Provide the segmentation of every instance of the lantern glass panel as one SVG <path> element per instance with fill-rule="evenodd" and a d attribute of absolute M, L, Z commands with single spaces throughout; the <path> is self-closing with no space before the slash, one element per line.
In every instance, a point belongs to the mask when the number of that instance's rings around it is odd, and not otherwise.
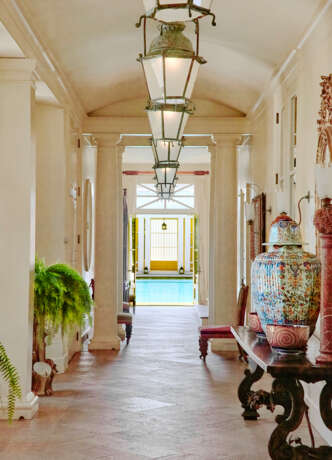
<path fill-rule="evenodd" d="M 173 167 L 164 167 L 160 166 L 155 168 L 155 170 L 157 178 L 158 183 L 171 184 L 173 184 L 173 182 L 175 178 L 177 170 L 177 168 Z"/>
<path fill-rule="evenodd" d="M 184 103 L 184 98 L 190 99 L 198 73 L 199 63 L 194 58 L 165 57 L 165 74 L 163 70 L 163 58 L 159 56 L 141 59 L 151 99 L 159 103 L 170 103 L 168 104 Z"/>
<path fill-rule="evenodd" d="M 142 63 L 151 99 L 162 99 L 164 92 L 163 65 L 163 61 L 162 56 L 156 56 L 148 59 L 144 58 L 142 59 Z"/>
<path fill-rule="evenodd" d="M 178 161 L 178 160 L 182 146 L 182 142 L 165 141 L 161 139 L 154 142 L 155 156 L 156 162 L 171 161 Z"/>
<path fill-rule="evenodd" d="M 173 8 L 161 9 L 156 11 L 155 18 L 159 20 L 167 22 L 186 21 L 191 21 L 199 17 L 203 16 L 203 13 L 194 9 L 191 10 L 192 16 L 189 15 L 189 0 L 160 0 L 159 3 L 161 7 L 169 4 L 173 6 L 180 5 L 186 5 L 182 8 Z M 203 8 L 208 10 L 212 8 L 211 7 L 213 0 L 193 0 L 193 6 Z M 156 8 L 158 3 L 157 0 L 143 0 L 145 9 L 147 13 Z"/>
<path fill-rule="evenodd" d="M 182 139 L 184 131 L 185 126 L 188 120 L 189 114 L 186 112 L 182 112 L 163 110 L 165 111 L 157 110 L 147 110 L 153 137 L 156 139 L 161 139 L 178 140 Z"/>

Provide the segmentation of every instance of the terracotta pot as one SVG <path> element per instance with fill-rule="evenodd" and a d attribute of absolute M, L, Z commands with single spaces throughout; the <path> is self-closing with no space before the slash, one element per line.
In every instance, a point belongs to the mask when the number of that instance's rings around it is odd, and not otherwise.
<path fill-rule="evenodd" d="M 300 325 L 276 325 L 268 324 L 266 327 L 266 333 L 267 339 L 271 347 L 278 350 L 293 351 L 301 350 L 305 350 L 309 338 L 310 330 L 310 326 Z"/>
<path fill-rule="evenodd" d="M 264 332 L 261 325 L 260 320 L 258 316 L 257 312 L 250 312 L 248 316 L 248 324 L 251 330 L 252 330 L 257 333 L 264 333 Z"/>

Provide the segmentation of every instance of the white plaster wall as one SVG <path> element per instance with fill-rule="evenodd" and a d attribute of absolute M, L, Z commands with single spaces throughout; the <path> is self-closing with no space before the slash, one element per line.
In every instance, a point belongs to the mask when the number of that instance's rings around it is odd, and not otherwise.
<path fill-rule="evenodd" d="M 66 239 L 66 202 L 67 198 L 66 189 L 66 148 L 65 143 L 64 110 L 54 106 L 37 104 L 35 109 L 36 111 L 36 135 L 37 157 L 37 196 L 36 219 L 36 251 L 37 257 L 44 259 L 46 264 L 48 265 L 58 262 L 67 262 L 65 249 Z"/>
<path fill-rule="evenodd" d="M 272 202 L 272 215 L 267 214 L 267 226 L 275 216 L 277 208 L 276 201 L 276 192 L 277 188 L 274 184 L 274 174 L 278 172 L 279 164 L 278 154 L 279 150 L 280 126 L 275 124 L 275 113 L 280 111 L 285 102 L 295 93 L 298 97 L 298 131 L 297 154 L 296 183 L 296 200 L 305 195 L 309 190 L 313 197 L 315 192 L 314 166 L 317 146 L 317 121 L 320 104 L 320 76 L 332 73 L 332 8 L 330 8 L 315 30 L 295 56 L 277 83 L 267 96 L 263 104 L 252 119 L 253 135 L 249 180 L 259 184 L 267 194 L 267 208 Z M 312 419 L 322 435 L 332 445 L 331 433 L 324 425 L 320 417 L 318 409 L 318 401 L 321 384 L 306 385 L 306 395 L 310 405 L 310 411 Z M 309 243 L 308 250 L 312 252 L 316 252 L 316 236 L 313 224 L 313 217 L 315 209 L 315 202 L 313 198 L 309 204 L 305 201 L 302 207 L 303 213 L 302 233 L 305 241 Z M 314 336 L 311 340 L 318 346 L 318 339 Z"/>

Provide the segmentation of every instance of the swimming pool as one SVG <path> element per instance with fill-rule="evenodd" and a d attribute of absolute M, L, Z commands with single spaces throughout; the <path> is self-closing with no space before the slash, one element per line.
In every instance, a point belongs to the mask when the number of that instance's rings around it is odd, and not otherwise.
<path fill-rule="evenodd" d="M 163 304 L 167 305 L 174 304 L 193 304 L 193 279 L 136 279 L 136 304 L 146 304 L 159 305 Z"/>

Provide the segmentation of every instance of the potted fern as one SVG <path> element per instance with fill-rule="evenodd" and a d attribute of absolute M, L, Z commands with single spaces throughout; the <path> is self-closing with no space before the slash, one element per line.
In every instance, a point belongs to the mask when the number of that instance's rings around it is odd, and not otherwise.
<path fill-rule="evenodd" d="M 56 369 L 52 360 L 47 360 L 45 355 L 46 345 L 46 339 L 50 342 L 60 327 L 63 334 L 77 326 L 82 328 L 87 316 L 91 322 L 90 314 L 92 305 L 92 300 L 87 283 L 83 279 L 78 272 L 67 265 L 63 264 L 55 264 L 48 267 L 40 260 L 36 260 L 35 269 L 35 284 L 34 289 L 35 293 L 34 308 L 34 345 L 33 390 L 40 395 L 48 395 L 52 394 L 52 382 Z"/>
<path fill-rule="evenodd" d="M 21 394 L 21 389 L 19 383 L 19 377 L 16 369 L 11 362 L 2 343 L 0 343 L 0 373 L 3 379 L 8 385 L 8 404 L 7 409 L 8 419 L 10 423 L 14 415 L 16 399 L 20 399 L 22 395 Z"/>

